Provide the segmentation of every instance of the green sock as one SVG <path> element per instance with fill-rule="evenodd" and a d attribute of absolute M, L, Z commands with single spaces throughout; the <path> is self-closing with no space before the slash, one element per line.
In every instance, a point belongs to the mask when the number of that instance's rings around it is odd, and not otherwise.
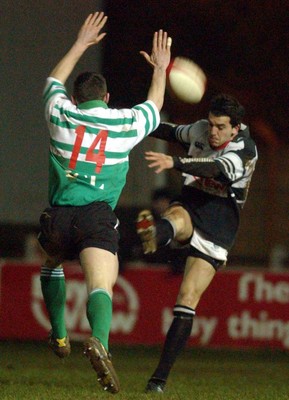
<path fill-rule="evenodd" d="M 40 279 L 42 292 L 45 304 L 48 312 L 54 338 L 63 338 L 67 336 L 65 321 L 66 290 L 64 273 L 62 268 L 51 269 L 46 267 L 42 266 Z"/>
<path fill-rule="evenodd" d="M 109 294 L 106 290 L 102 289 L 96 289 L 89 294 L 87 305 L 87 317 L 91 327 L 92 331 L 92 336 L 96 337 L 102 343 L 107 351 L 109 346 L 108 347 L 109 333 L 111 324 L 112 316 L 112 300 Z"/>

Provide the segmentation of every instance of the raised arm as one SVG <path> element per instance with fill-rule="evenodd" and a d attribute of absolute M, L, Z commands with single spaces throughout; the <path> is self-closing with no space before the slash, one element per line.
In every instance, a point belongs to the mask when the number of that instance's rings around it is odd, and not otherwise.
<path fill-rule="evenodd" d="M 73 70 L 78 61 L 86 50 L 91 46 L 99 43 L 104 37 L 107 33 L 99 33 L 104 26 L 107 20 L 107 16 L 105 16 L 103 12 L 95 12 L 94 14 L 90 14 L 86 19 L 84 23 L 80 29 L 76 40 L 72 47 L 53 69 L 49 75 L 50 76 L 61 81 L 64 85 L 69 76 Z"/>
<path fill-rule="evenodd" d="M 142 51 L 140 52 L 144 57 L 149 64 L 153 67 L 153 74 L 151 84 L 148 92 L 147 99 L 152 100 L 160 111 L 163 105 L 166 85 L 166 70 L 170 62 L 171 54 L 171 49 L 172 39 L 162 30 L 158 30 L 160 31 L 154 33 L 152 49 L 150 57 L 146 52 Z"/>

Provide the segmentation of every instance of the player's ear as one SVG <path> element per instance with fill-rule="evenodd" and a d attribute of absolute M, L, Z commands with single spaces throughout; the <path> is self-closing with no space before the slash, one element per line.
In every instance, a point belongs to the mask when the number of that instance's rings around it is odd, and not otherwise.
<path fill-rule="evenodd" d="M 77 105 L 77 102 L 74 96 L 71 96 L 71 102 L 75 105 Z"/>
<path fill-rule="evenodd" d="M 103 100 L 107 105 L 109 102 L 110 96 L 111 95 L 107 92 L 103 99 Z"/>
<path fill-rule="evenodd" d="M 236 126 L 232 128 L 232 130 L 231 137 L 235 137 L 238 133 L 240 128 L 240 125 L 236 125 Z"/>

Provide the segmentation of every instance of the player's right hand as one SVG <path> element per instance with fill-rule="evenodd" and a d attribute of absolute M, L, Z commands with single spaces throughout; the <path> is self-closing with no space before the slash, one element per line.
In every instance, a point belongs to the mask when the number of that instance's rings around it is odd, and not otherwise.
<path fill-rule="evenodd" d="M 99 33 L 106 23 L 108 17 L 104 15 L 104 12 L 95 12 L 94 14 L 90 14 L 86 19 L 84 23 L 80 29 L 78 34 L 77 41 L 80 44 L 87 47 L 94 45 L 98 43 L 106 36 L 106 32 Z"/>

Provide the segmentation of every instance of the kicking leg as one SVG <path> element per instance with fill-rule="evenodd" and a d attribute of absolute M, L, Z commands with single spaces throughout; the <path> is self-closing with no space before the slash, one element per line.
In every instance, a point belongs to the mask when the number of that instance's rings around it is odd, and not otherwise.
<path fill-rule="evenodd" d="M 157 249 L 159 247 L 167 245 L 174 239 L 180 242 L 185 242 L 192 236 L 193 229 L 189 213 L 180 205 L 171 205 L 164 213 L 161 219 L 157 221 L 155 221 L 150 210 L 144 210 L 139 213 L 137 220 L 137 231 L 143 246 L 143 250 L 145 254 L 154 253 Z"/>

